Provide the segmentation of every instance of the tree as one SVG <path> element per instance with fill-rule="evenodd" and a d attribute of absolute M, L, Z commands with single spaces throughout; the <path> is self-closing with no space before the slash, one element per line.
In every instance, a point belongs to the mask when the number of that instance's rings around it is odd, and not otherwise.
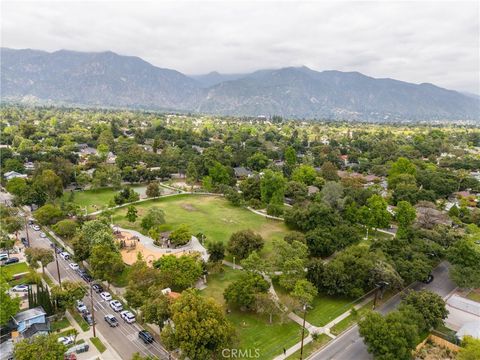
<path fill-rule="evenodd" d="M 465 288 L 476 288 L 480 287 L 480 267 L 477 265 L 480 264 L 480 246 L 476 244 L 474 240 L 475 236 L 474 234 L 472 238 L 464 237 L 453 244 L 447 251 L 447 257 L 453 266 L 450 272 L 451 279 L 460 287 Z"/>
<path fill-rule="evenodd" d="M 475 360 L 480 359 L 480 339 L 475 339 L 469 336 L 465 336 L 463 340 L 462 347 L 459 351 L 456 358 L 458 360 Z"/>
<path fill-rule="evenodd" d="M 89 261 L 94 278 L 107 281 L 107 283 L 111 283 L 115 278 L 118 274 L 122 273 L 124 266 L 123 260 L 121 255 L 118 251 L 107 244 L 97 244 L 92 247 L 90 256 Z"/>
<path fill-rule="evenodd" d="M 54 333 L 49 335 L 40 335 L 25 339 L 16 343 L 14 347 L 14 351 L 15 359 L 20 360 L 42 359 L 43 360 L 55 360 L 62 359 L 67 348 L 65 345 L 57 341 L 58 336 Z"/>
<path fill-rule="evenodd" d="M 1 302 L 0 311 L 0 325 L 2 326 L 6 324 L 10 321 L 11 317 L 15 315 L 20 309 L 20 297 L 11 297 L 9 293 L 8 294 L 9 289 L 9 285 L 5 279 L 0 275 L 0 304 Z"/>
<path fill-rule="evenodd" d="M 34 266 L 39 262 L 40 262 L 42 267 L 42 273 L 44 273 L 44 267 L 50 263 L 53 262 L 54 258 L 53 251 L 50 249 L 30 247 L 25 250 L 25 253 L 27 260 L 32 267 L 37 267 L 39 266 Z"/>
<path fill-rule="evenodd" d="M 40 175 L 36 176 L 33 181 L 34 186 L 42 190 L 47 196 L 48 200 L 52 201 L 59 197 L 63 195 L 63 186 L 62 179 L 52 170 L 48 169 L 43 171 Z"/>
<path fill-rule="evenodd" d="M 410 203 L 406 201 L 401 201 L 397 203 L 396 218 L 399 224 L 398 230 L 397 232 L 397 236 L 402 237 L 407 237 L 409 230 L 410 226 L 412 225 L 416 218 L 416 211 L 414 207 Z"/>
<path fill-rule="evenodd" d="M 23 178 L 14 178 L 10 180 L 9 180 L 7 184 L 6 185 L 6 190 L 10 193 L 18 197 L 22 197 L 25 193 L 27 190 L 28 186 L 25 179 Z"/>
<path fill-rule="evenodd" d="M 145 303 L 141 308 L 144 320 L 149 323 L 153 323 L 159 326 L 160 330 L 164 327 L 164 323 L 170 318 L 171 314 L 170 308 L 171 300 L 165 295 L 160 291 L 156 290 L 151 292 L 151 296 L 145 299 Z"/>
<path fill-rule="evenodd" d="M 422 315 L 425 321 L 426 328 L 420 331 L 428 331 L 439 326 L 439 325 L 443 324 L 443 320 L 447 318 L 448 314 L 444 300 L 438 294 L 425 290 L 419 291 L 411 291 L 402 301 L 400 308 L 401 309 L 406 306 L 412 306 L 418 313 Z"/>
<path fill-rule="evenodd" d="M 161 195 L 160 188 L 158 182 L 150 182 L 147 187 L 146 192 L 147 197 L 157 197 Z"/>
<path fill-rule="evenodd" d="M 294 203 L 298 203 L 302 202 L 307 198 L 308 194 L 308 186 L 303 183 L 296 181 L 290 181 L 286 183 L 285 192 L 285 197 L 291 199 Z"/>
<path fill-rule="evenodd" d="M 376 312 L 369 312 L 359 323 L 359 332 L 364 341 L 367 346 L 368 351 L 374 355 L 375 359 L 386 360 L 411 360 L 411 352 L 415 347 L 418 342 L 418 328 L 414 319 L 410 318 L 403 312 L 395 311 L 390 313 L 385 317 Z"/>
<path fill-rule="evenodd" d="M 126 187 L 120 191 L 115 195 L 113 200 L 116 205 L 121 205 L 125 203 L 129 203 L 134 202 L 139 200 L 139 194 L 132 189 L 133 188 Z"/>
<path fill-rule="evenodd" d="M 411 175 L 414 179 L 417 172 L 416 167 L 411 161 L 403 157 L 399 157 L 391 166 L 388 172 L 388 187 L 394 189 L 398 181 L 398 177 L 402 175 Z"/>
<path fill-rule="evenodd" d="M 285 161 L 288 166 L 293 166 L 295 165 L 297 161 L 297 157 L 295 149 L 292 147 L 290 146 L 286 148 L 284 152 L 284 157 Z"/>
<path fill-rule="evenodd" d="M 269 264 L 262 258 L 259 255 L 256 251 L 253 251 L 248 257 L 242 260 L 241 259 L 241 264 L 244 270 L 251 272 L 258 273 L 263 273 L 268 272 L 269 268 Z"/>
<path fill-rule="evenodd" d="M 130 205 L 128 208 L 127 212 L 126 217 L 129 222 L 134 223 L 137 219 L 138 217 L 137 212 L 138 212 L 135 206 L 134 205 Z"/>
<path fill-rule="evenodd" d="M 207 243 L 207 248 L 209 256 L 209 261 L 214 263 L 216 262 L 220 262 L 224 259 L 225 255 L 225 246 L 223 242 L 221 241 L 213 241 L 215 242 L 211 242 Z"/>
<path fill-rule="evenodd" d="M 171 318 L 175 326 L 168 325 L 162 330 L 161 337 L 164 342 L 169 349 L 180 348 L 182 352 L 182 356 L 187 357 L 193 360 L 200 360 L 220 357 L 221 351 L 229 346 L 233 335 L 233 329 L 225 316 L 223 309 L 213 299 L 200 296 L 196 290 L 189 290 L 182 293 L 182 296 L 175 301 L 171 307 L 172 314 Z"/>
<path fill-rule="evenodd" d="M 390 225 L 391 218 L 391 214 L 387 210 L 387 202 L 379 195 L 374 194 L 367 201 L 367 205 L 369 209 L 369 225 L 374 228 L 384 228 Z"/>
<path fill-rule="evenodd" d="M 316 171 L 312 166 L 308 165 L 301 165 L 295 169 L 292 174 L 291 178 L 294 182 L 295 181 L 303 183 L 307 185 L 312 185 L 314 182 L 317 176 L 317 172 Z"/>
<path fill-rule="evenodd" d="M 173 255 L 167 255 L 162 257 L 154 262 L 154 267 L 160 270 L 161 278 L 165 285 L 176 291 L 181 291 L 190 287 L 195 283 L 202 274 L 203 270 L 201 264 L 196 256 L 184 255 L 177 257 Z"/>
<path fill-rule="evenodd" d="M 229 253 L 235 256 L 240 260 L 245 258 L 254 251 L 258 251 L 262 249 L 264 245 L 264 241 L 261 235 L 253 232 L 253 231 L 249 229 L 247 230 L 243 230 L 233 233 L 230 238 L 227 247 Z"/>
<path fill-rule="evenodd" d="M 338 181 L 339 177 L 337 172 L 338 170 L 336 166 L 332 163 L 328 161 L 324 162 L 321 168 L 321 177 L 327 181 Z"/>
<path fill-rule="evenodd" d="M 164 212 L 161 208 L 154 206 L 149 209 L 147 214 L 142 218 L 141 222 L 141 226 L 143 229 L 148 231 L 151 228 L 155 226 L 161 225 L 165 223 L 165 214 Z"/>
<path fill-rule="evenodd" d="M 51 290 L 53 299 L 56 303 L 59 308 L 63 310 L 74 307 L 76 301 L 83 299 L 86 294 L 87 290 L 82 282 L 65 280 L 66 281 L 62 281 L 62 286 L 54 285 Z"/>
<path fill-rule="evenodd" d="M 76 221 L 71 219 L 65 219 L 56 223 L 53 227 L 53 229 L 57 235 L 61 235 L 60 236 L 65 238 L 70 239 L 75 235 L 77 230 L 77 226 L 78 226 Z"/>
<path fill-rule="evenodd" d="M 187 224 L 182 224 L 178 226 L 178 228 L 173 231 L 169 234 L 169 239 L 174 246 L 182 246 L 188 243 L 190 240 L 192 236 L 190 229 Z"/>
<path fill-rule="evenodd" d="M 132 265 L 128 274 L 128 283 L 125 294 L 125 298 L 131 307 L 140 308 L 149 298 L 151 288 L 159 286 L 162 282 L 161 279 L 161 275 L 158 269 L 150 267 L 147 264 L 140 255 L 135 263 Z"/>
<path fill-rule="evenodd" d="M 10 236 L 4 231 L 0 230 L 0 249 L 4 250 L 6 251 L 8 256 L 9 256 L 10 249 L 11 250 L 12 250 L 15 244 L 15 239 L 10 238 Z"/>
<path fill-rule="evenodd" d="M 267 156 L 260 152 L 257 152 L 251 156 L 247 159 L 247 164 L 251 169 L 256 171 L 260 171 L 267 167 L 269 160 Z"/>
<path fill-rule="evenodd" d="M 285 180 L 282 174 L 278 172 L 275 172 L 269 169 L 264 171 L 264 174 L 260 181 L 261 199 L 264 204 L 283 204 L 284 198 L 284 194 Z"/>
<path fill-rule="evenodd" d="M 342 200 L 344 190 L 343 185 L 337 182 L 327 181 L 322 189 L 320 193 L 321 195 L 322 202 L 328 205 L 332 208 L 339 208 L 341 204 L 341 198 Z"/>
<path fill-rule="evenodd" d="M 260 314 L 264 314 L 269 316 L 269 323 L 272 324 L 274 315 L 281 313 L 279 306 L 270 293 L 264 293 L 263 292 L 255 294 L 255 305 L 254 307 L 256 312 Z"/>
<path fill-rule="evenodd" d="M 317 290 L 313 284 L 309 281 L 305 279 L 301 279 L 296 282 L 291 295 L 298 300 L 301 304 L 306 305 L 311 305 L 314 299 L 317 294 Z"/>
<path fill-rule="evenodd" d="M 255 296 L 259 293 L 266 293 L 270 287 L 268 282 L 259 274 L 250 272 L 242 274 L 240 278 L 232 283 L 225 289 L 224 294 L 225 300 L 229 305 L 239 307 L 242 311 L 253 310 L 255 305 Z"/>
<path fill-rule="evenodd" d="M 62 210 L 58 207 L 52 204 L 47 204 L 37 209 L 34 213 L 34 215 L 38 222 L 43 225 L 52 225 L 59 221 L 64 215 Z"/>

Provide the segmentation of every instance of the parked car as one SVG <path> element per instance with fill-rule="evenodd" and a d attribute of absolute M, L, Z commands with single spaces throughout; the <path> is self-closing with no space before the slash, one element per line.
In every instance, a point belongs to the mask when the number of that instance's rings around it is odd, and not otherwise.
<path fill-rule="evenodd" d="M 73 270 L 77 270 L 79 269 L 79 265 L 76 263 L 69 263 L 69 267 Z"/>
<path fill-rule="evenodd" d="M 63 337 L 59 337 L 57 341 L 67 346 L 73 344 L 74 342 L 74 337 L 72 336 L 61 336 Z"/>
<path fill-rule="evenodd" d="M 86 352 L 89 350 L 89 346 L 87 343 L 83 343 L 70 347 L 65 353 L 65 359 L 71 359 L 70 355 L 76 353 L 78 353 L 77 354 Z"/>
<path fill-rule="evenodd" d="M 145 330 L 141 330 L 138 335 L 141 340 L 146 344 L 149 344 L 153 342 L 154 340 L 153 336 L 147 331 Z"/>
<path fill-rule="evenodd" d="M 115 311 L 118 312 L 123 310 L 123 306 L 121 302 L 117 300 L 112 300 L 108 303 L 110 303 L 110 307 Z"/>
<path fill-rule="evenodd" d="M 8 255 L 7 253 L 1 253 L 0 256 L 0 261 L 7 260 L 9 256 Z"/>
<path fill-rule="evenodd" d="M 93 277 L 86 272 L 82 272 L 80 275 L 80 276 L 84 281 L 89 282 L 93 281 Z"/>
<path fill-rule="evenodd" d="M 27 246 L 28 245 L 28 241 L 26 237 L 21 237 L 21 241 L 24 246 Z"/>
<path fill-rule="evenodd" d="M 40 231 L 40 226 L 36 225 L 33 225 L 32 228 L 36 231 Z"/>
<path fill-rule="evenodd" d="M 16 257 L 12 257 L 4 261 L 3 265 L 7 265 L 17 263 L 19 262 L 19 259 Z"/>
<path fill-rule="evenodd" d="M 109 327 L 117 327 L 119 325 L 118 321 L 115 316 L 111 314 L 106 314 L 104 318 L 106 322 L 111 326 Z"/>
<path fill-rule="evenodd" d="M 67 252 L 62 252 L 61 251 L 60 256 L 63 258 L 61 259 L 68 260 L 70 259 L 70 254 Z"/>
<path fill-rule="evenodd" d="M 96 293 L 102 293 L 104 291 L 103 287 L 99 284 L 94 284 L 93 283 L 92 288 Z"/>
<path fill-rule="evenodd" d="M 87 311 L 87 307 L 86 306 L 83 302 L 84 301 L 78 300 L 76 302 L 76 308 L 78 312 L 82 313 L 86 311 Z"/>
<path fill-rule="evenodd" d="M 95 322 L 94 323 L 93 316 L 88 312 L 85 313 L 84 312 L 82 316 L 83 318 L 88 324 L 88 325 L 93 326 L 93 325 Z"/>
<path fill-rule="evenodd" d="M 434 279 L 434 278 L 433 274 L 429 274 L 426 279 L 423 280 L 424 283 L 427 284 L 431 283 Z"/>
<path fill-rule="evenodd" d="M 110 293 L 105 291 L 101 293 L 100 292 L 100 297 L 106 301 L 108 301 L 112 300 L 112 297 Z"/>
<path fill-rule="evenodd" d="M 29 285 L 17 285 L 11 288 L 12 293 L 13 292 L 27 292 L 29 288 Z"/>
<path fill-rule="evenodd" d="M 121 317 L 126 321 L 124 322 L 130 323 L 130 324 L 135 322 L 135 316 L 130 311 L 126 310 L 120 312 Z"/>
<path fill-rule="evenodd" d="M 54 245 L 55 249 L 55 251 L 58 255 L 59 254 L 63 252 L 63 248 L 59 247 Z"/>
<path fill-rule="evenodd" d="M 41 232 L 40 235 L 41 238 L 45 238 L 48 236 L 43 232 Z"/>

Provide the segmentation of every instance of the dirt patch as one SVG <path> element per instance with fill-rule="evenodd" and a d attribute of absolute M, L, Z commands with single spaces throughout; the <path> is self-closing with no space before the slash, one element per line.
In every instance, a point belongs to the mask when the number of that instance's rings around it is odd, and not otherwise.
<path fill-rule="evenodd" d="M 181 208 L 182 208 L 187 211 L 191 212 L 196 211 L 198 211 L 198 209 L 194 206 L 193 205 L 188 203 L 183 203 L 185 204 L 181 204 Z"/>

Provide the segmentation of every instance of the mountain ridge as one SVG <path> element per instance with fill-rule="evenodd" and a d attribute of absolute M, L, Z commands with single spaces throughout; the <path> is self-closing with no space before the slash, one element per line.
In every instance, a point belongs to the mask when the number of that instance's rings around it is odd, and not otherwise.
<path fill-rule="evenodd" d="M 315 71 L 305 66 L 274 69 L 263 69 L 244 74 L 221 74 L 217 72 L 189 76 L 175 70 L 155 66 L 136 56 L 123 56 L 110 51 L 98 52 L 83 52 L 67 50 L 48 52 L 42 50 L 1 48 L 1 67 L 2 101 L 24 101 L 34 99 L 53 103 L 78 104 L 89 106 L 103 106 L 177 110 L 226 115 L 244 116 L 277 115 L 294 118 L 317 118 L 339 120 L 366 120 L 385 121 L 408 120 L 480 120 L 480 99 L 428 83 L 415 84 L 388 78 L 374 78 L 355 71 L 345 72 L 335 70 Z"/>

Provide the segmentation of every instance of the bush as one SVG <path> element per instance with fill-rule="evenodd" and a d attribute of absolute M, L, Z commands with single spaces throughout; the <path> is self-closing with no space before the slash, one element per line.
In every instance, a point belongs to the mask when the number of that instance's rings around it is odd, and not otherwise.
<path fill-rule="evenodd" d="M 146 193 L 147 197 L 156 197 L 160 196 L 161 193 L 159 185 L 157 182 L 152 182 L 147 185 Z"/>
<path fill-rule="evenodd" d="M 34 215 L 38 222 L 43 225 L 50 225 L 54 224 L 60 220 L 64 215 L 61 209 L 58 207 L 52 204 L 47 204 L 37 209 L 34 213 Z"/>
<path fill-rule="evenodd" d="M 134 191 L 133 189 L 126 187 L 116 194 L 114 198 L 114 201 L 116 205 L 123 205 L 121 204 L 137 201 L 139 200 L 139 194 Z"/>
<path fill-rule="evenodd" d="M 261 209 L 263 206 L 262 202 L 258 199 L 254 198 L 248 201 L 248 206 L 254 209 Z"/>
<path fill-rule="evenodd" d="M 267 214 L 269 215 L 278 217 L 283 215 L 283 210 L 284 212 L 283 205 L 279 204 L 269 204 L 267 207 Z"/>
<path fill-rule="evenodd" d="M 178 246 L 182 246 L 186 244 L 190 241 L 192 235 L 190 230 L 188 226 L 184 224 L 182 224 L 175 230 L 170 234 L 169 239 L 173 245 Z"/>
<path fill-rule="evenodd" d="M 228 249 L 229 253 L 235 256 L 240 260 L 245 258 L 249 256 L 253 251 L 260 251 L 264 245 L 264 241 L 261 235 L 255 233 L 249 229 L 247 230 L 242 230 L 232 234 L 229 240 L 228 245 Z"/>
<path fill-rule="evenodd" d="M 75 220 L 67 219 L 65 219 L 58 222 L 53 226 L 53 231 L 54 229 L 55 233 L 62 237 L 69 239 L 73 237 L 76 233 L 77 228 L 77 224 Z"/>

